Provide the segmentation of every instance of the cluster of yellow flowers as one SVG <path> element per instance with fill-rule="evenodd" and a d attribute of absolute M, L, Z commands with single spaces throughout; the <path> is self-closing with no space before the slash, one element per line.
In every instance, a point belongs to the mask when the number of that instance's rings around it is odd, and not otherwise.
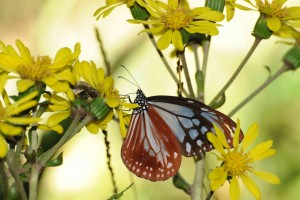
<path fill-rule="evenodd" d="M 27 128 L 32 126 L 36 126 L 41 130 L 52 130 L 62 134 L 64 131 L 60 122 L 76 113 L 80 109 L 85 108 L 84 112 L 80 110 L 83 119 L 86 115 L 91 115 L 92 120 L 85 127 L 92 133 L 98 133 L 99 129 L 106 129 L 107 123 L 112 120 L 115 108 L 120 117 L 123 117 L 122 112 L 122 107 L 132 108 L 132 104 L 127 103 L 120 97 L 119 93 L 114 87 L 114 79 L 110 76 L 105 77 L 103 68 L 97 68 L 93 62 L 79 61 L 80 45 L 76 44 L 73 52 L 68 48 L 61 48 L 56 54 L 53 60 L 47 56 L 33 57 L 28 49 L 21 41 L 17 40 L 16 44 L 18 52 L 10 45 L 6 45 L 0 40 L 0 77 L 1 81 L 0 90 L 1 95 L 0 108 L 0 159 L 6 156 L 8 149 L 7 143 L 10 143 L 11 137 L 24 134 Z M 5 83 L 11 79 L 16 80 L 18 95 L 13 104 L 9 97 L 5 88 Z M 37 115 L 42 104 L 42 99 L 47 106 L 45 113 L 51 113 L 46 123 L 41 122 L 42 114 Z M 78 105 L 78 100 L 90 102 L 97 98 L 102 100 L 100 105 L 97 101 L 89 107 L 84 107 L 81 101 Z M 79 88 L 83 79 L 88 84 L 83 88 Z M 125 133 L 125 125 L 122 123 L 122 129 Z M 87 92 L 90 87 L 91 93 Z M 84 91 L 84 95 L 80 94 Z"/>

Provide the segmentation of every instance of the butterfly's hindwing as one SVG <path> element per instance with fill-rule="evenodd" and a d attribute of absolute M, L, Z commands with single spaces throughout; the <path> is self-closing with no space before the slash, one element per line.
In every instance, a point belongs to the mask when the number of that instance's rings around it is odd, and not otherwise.
<path fill-rule="evenodd" d="M 150 105 L 147 111 L 142 111 L 137 114 L 133 115 L 128 130 L 127 137 L 122 146 L 122 159 L 127 168 L 140 177 L 154 181 L 165 180 L 174 175 L 179 169 L 181 162 L 181 150 L 176 138 L 172 133 L 169 127 L 166 123 Z"/>

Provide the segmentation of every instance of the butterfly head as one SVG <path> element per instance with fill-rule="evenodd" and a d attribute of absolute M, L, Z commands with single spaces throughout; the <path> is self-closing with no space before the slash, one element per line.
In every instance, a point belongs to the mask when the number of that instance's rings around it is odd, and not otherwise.
<path fill-rule="evenodd" d="M 140 89 L 138 89 L 136 93 L 136 97 L 134 101 L 134 103 L 138 104 L 141 107 L 139 107 L 134 110 L 138 111 L 142 111 L 147 109 L 147 102 L 146 97 L 142 90 Z"/>

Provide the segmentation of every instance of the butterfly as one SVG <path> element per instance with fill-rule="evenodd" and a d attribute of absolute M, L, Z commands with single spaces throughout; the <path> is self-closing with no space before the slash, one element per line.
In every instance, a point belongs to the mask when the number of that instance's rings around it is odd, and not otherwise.
<path fill-rule="evenodd" d="M 206 136 L 207 132 L 214 132 L 213 123 L 224 131 L 228 143 L 232 146 L 233 140 L 233 133 L 237 124 L 228 117 L 220 112 L 209 107 L 202 103 L 192 99 L 170 96 L 158 96 L 146 97 L 140 88 L 138 89 L 134 103 L 138 104 L 140 107 L 134 109 L 132 115 L 128 128 L 127 135 L 122 145 L 121 152 L 121 157 L 126 167 L 137 176 L 152 181 L 163 181 L 175 175 L 180 168 L 182 155 L 188 157 L 199 155 L 213 149 L 212 145 L 208 140 Z M 244 138 L 240 133 L 240 141 Z"/>

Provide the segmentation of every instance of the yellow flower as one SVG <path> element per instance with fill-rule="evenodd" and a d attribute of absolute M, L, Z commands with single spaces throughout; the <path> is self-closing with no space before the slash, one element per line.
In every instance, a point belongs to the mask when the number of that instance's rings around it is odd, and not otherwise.
<path fill-rule="evenodd" d="M 124 4 L 126 4 L 128 8 L 132 6 L 133 6 L 136 1 L 137 0 L 106 0 L 106 5 L 97 9 L 94 14 L 94 16 L 97 16 L 97 20 L 102 17 L 104 17 L 103 18 L 107 16 L 111 13 L 113 9 Z"/>
<path fill-rule="evenodd" d="M 151 16 L 150 20 L 146 21 L 140 20 L 128 20 L 129 22 L 134 23 L 141 23 L 150 25 L 154 26 L 152 28 L 144 30 L 143 32 L 149 32 L 153 34 L 162 34 L 158 40 L 157 44 L 159 49 L 163 50 L 167 48 L 171 43 L 175 46 L 175 48 L 181 51 L 184 49 L 184 45 L 182 33 L 184 31 L 188 33 L 199 33 L 212 35 L 216 35 L 219 33 L 217 28 L 218 24 L 214 23 L 223 20 L 224 16 L 223 14 L 217 11 L 214 11 L 207 7 L 199 7 L 191 10 L 186 2 L 187 1 L 169 0 L 167 5 L 161 2 L 150 0 L 145 0 L 146 4 L 141 0 L 137 0 L 137 3 L 145 8 L 149 12 Z"/>
<path fill-rule="evenodd" d="M 65 92 L 69 94 L 70 87 L 69 84 L 75 84 L 75 78 L 73 73 L 71 73 L 71 66 L 73 62 L 77 59 L 80 53 L 80 45 L 76 44 L 73 54 L 69 48 L 63 48 L 58 51 L 53 61 L 50 57 L 46 56 L 40 56 L 35 58 L 31 56 L 29 49 L 19 40 L 17 40 L 16 43 L 19 53 L 10 45 L 6 45 L 0 40 L 0 68 L 2 71 L 2 75 L 3 79 L 8 78 L 5 74 L 11 73 L 15 74 L 21 79 L 17 81 L 17 87 L 19 92 L 24 92 L 33 86 L 39 83 L 42 83 L 48 86 L 56 92 Z M 16 78 L 15 76 L 10 78 Z M 2 87 L 0 84 L 0 89 Z"/>
<path fill-rule="evenodd" d="M 95 64 L 91 62 L 82 61 L 75 64 L 74 69 L 76 76 L 76 80 L 79 82 L 81 77 L 87 82 L 89 86 L 96 90 L 96 96 L 104 98 L 106 102 L 109 107 L 115 109 L 119 117 L 120 121 L 120 125 L 122 136 L 126 136 L 125 126 L 123 118 L 123 107 L 130 109 L 138 107 L 138 105 L 136 104 L 127 103 L 119 94 L 118 90 L 114 89 L 114 79 L 110 76 L 105 77 L 103 68 L 97 68 Z M 113 111 L 112 109 L 107 118 L 101 123 L 96 123 L 93 125 L 91 125 L 91 130 L 96 130 L 96 126 L 100 127 L 101 129 L 105 129 L 108 122 L 112 119 L 113 115 Z"/>
<path fill-rule="evenodd" d="M 3 89 L 0 104 L 0 158 L 4 158 L 6 156 L 8 149 L 8 145 L 4 137 L 10 137 L 17 136 L 22 134 L 26 128 L 24 125 L 36 124 L 40 119 L 28 115 L 24 116 L 18 116 L 23 112 L 37 105 L 37 101 L 33 99 L 38 96 L 38 92 L 36 91 L 29 94 L 21 98 L 15 102 L 11 103 L 7 94 Z"/>
<path fill-rule="evenodd" d="M 300 27 L 300 7 L 283 7 L 284 3 L 288 0 L 273 0 L 270 2 L 269 0 L 265 0 L 264 2 L 261 0 L 255 0 L 256 4 L 255 6 L 251 1 L 252 0 L 245 0 L 246 2 L 250 4 L 255 8 L 263 15 L 267 17 L 267 25 L 270 30 L 274 32 L 276 32 L 280 30 L 282 24 L 284 23 L 288 25 L 293 27 L 298 28 Z M 245 10 L 251 10 L 248 8 L 239 8 Z"/>
<path fill-rule="evenodd" d="M 233 146 L 232 150 L 228 144 L 224 134 L 220 128 L 216 126 L 214 126 L 216 133 L 216 135 L 212 133 L 207 133 L 208 140 L 213 144 L 214 148 L 218 151 L 220 155 L 216 155 L 218 159 L 222 162 L 221 166 L 217 168 L 210 172 L 208 177 L 211 181 L 211 189 L 214 191 L 224 184 L 227 178 L 230 182 L 230 187 L 229 192 L 232 200 L 238 200 L 240 197 L 240 189 L 238 179 L 241 179 L 250 192 L 253 194 L 256 199 L 261 199 L 261 195 L 260 191 L 258 187 L 252 180 L 249 176 L 251 174 L 255 175 L 263 180 L 273 184 L 280 184 L 280 179 L 276 176 L 267 172 L 255 170 L 254 165 L 255 162 L 271 156 L 277 152 L 271 148 L 273 141 L 269 140 L 260 144 L 256 145 L 252 150 L 246 150 L 253 142 L 256 138 L 258 134 L 258 124 L 256 123 L 252 124 L 245 135 L 243 141 L 239 145 L 240 124 L 238 120 L 236 130 L 234 134 Z"/>

